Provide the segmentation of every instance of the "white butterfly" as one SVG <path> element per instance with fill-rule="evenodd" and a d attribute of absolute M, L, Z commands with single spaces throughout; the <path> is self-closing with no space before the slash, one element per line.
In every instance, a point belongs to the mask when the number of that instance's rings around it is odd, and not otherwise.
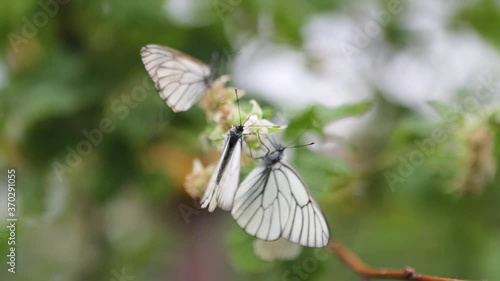
<path fill-rule="evenodd" d="M 201 201 L 201 207 L 204 208 L 208 207 L 209 212 L 214 211 L 217 206 L 226 211 L 230 211 L 232 209 L 235 193 L 238 186 L 241 162 L 241 157 L 243 141 L 244 125 L 239 125 L 237 126 L 233 126 L 227 133 L 222 152 L 222 154 L 216 168 L 209 181 L 203 197 Z"/>
<path fill-rule="evenodd" d="M 212 85 L 214 81 L 214 72 L 205 64 L 197 59 L 172 48 L 153 44 L 149 44 L 141 48 L 141 59 L 146 69 L 153 81 L 160 96 L 169 106 L 175 112 L 185 111 L 191 108 L 203 95 Z"/>
<path fill-rule="evenodd" d="M 295 169 L 282 159 L 285 146 L 277 145 L 275 151 L 269 152 L 263 157 L 263 164 L 253 169 L 240 185 L 235 195 L 233 208 L 231 214 L 238 224 L 248 233 L 260 239 L 267 241 L 274 241 L 281 237 L 304 246 L 315 247 L 323 247 L 328 244 L 330 236 L 328 224 L 318 204 L 312 196 L 304 182 Z"/>

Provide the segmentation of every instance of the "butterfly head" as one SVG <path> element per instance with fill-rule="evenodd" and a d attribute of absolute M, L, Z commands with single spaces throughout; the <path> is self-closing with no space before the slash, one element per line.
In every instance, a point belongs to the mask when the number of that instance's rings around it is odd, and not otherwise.
<path fill-rule="evenodd" d="M 271 140 L 271 144 L 272 144 L 274 148 L 274 151 L 268 151 L 264 158 L 265 163 L 267 166 L 271 166 L 281 161 L 284 155 L 284 153 L 285 149 L 290 148 L 296 148 L 313 145 L 315 143 L 313 142 L 307 144 L 292 146 L 287 146 L 280 144 L 274 144 Z"/>
<path fill-rule="evenodd" d="M 215 69 L 212 69 L 211 67 L 209 75 L 207 75 L 203 77 L 203 81 L 206 87 L 209 88 L 211 87 L 215 80 Z"/>
<path fill-rule="evenodd" d="M 281 161 L 283 157 L 284 151 L 287 147 L 280 144 L 278 144 L 275 146 L 275 150 L 273 151 L 268 152 L 264 157 L 264 161 L 266 165 L 267 166 L 271 166 Z"/>
<path fill-rule="evenodd" d="M 233 136 L 242 137 L 243 135 L 244 130 L 244 126 L 242 125 L 238 125 L 234 126 L 230 129 L 229 134 Z"/>

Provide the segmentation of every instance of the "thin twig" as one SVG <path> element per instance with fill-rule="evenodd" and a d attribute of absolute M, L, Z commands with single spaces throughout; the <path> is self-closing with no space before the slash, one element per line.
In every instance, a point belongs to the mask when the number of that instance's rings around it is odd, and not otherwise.
<path fill-rule="evenodd" d="M 326 247 L 330 252 L 338 257 L 341 261 L 366 280 L 383 278 L 388 279 L 410 280 L 421 281 L 469 281 L 471 280 L 466 280 L 450 278 L 437 277 L 419 274 L 411 267 L 407 267 L 401 270 L 389 269 L 380 269 L 374 268 L 366 264 L 348 249 L 344 247 L 333 239 Z"/>

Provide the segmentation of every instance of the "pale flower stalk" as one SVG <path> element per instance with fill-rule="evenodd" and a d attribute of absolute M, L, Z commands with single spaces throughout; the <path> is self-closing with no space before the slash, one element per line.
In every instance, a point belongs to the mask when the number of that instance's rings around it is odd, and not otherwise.
<path fill-rule="evenodd" d="M 297 258 L 300 254 L 303 248 L 301 245 L 294 243 L 282 238 L 280 238 L 274 241 L 266 241 L 255 239 L 253 243 L 254 253 L 260 258 L 265 261 L 288 260 L 292 260 Z"/>
<path fill-rule="evenodd" d="M 202 197 L 207 183 L 215 168 L 216 163 L 211 164 L 204 167 L 202 163 L 197 157 L 193 161 L 193 169 L 191 173 L 186 176 L 184 185 L 185 189 L 189 196 L 195 199 L 198 199 Z"/>

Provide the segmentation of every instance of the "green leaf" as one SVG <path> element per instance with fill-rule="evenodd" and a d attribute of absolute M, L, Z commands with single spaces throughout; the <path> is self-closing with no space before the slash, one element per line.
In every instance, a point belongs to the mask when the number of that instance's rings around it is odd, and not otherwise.
<path fill-rule="evenodd" d="M 463 25 L 464 22 L 471 26 L 486 40 L 500 48 L 500 38 L 498 35 L 498 27 L 500 24 L 500 9 L 497 2 L 490 0 L 483 0 L 481 1 L 471 1 L 470 5 L 465 5 L 464 9 L 458 12 L 455 18 L 457 25 Z"/>
<path fill-rule="evenodd" d="M 446 115 L 450 112 L 450 110 L 449 106 L 444 103 L 440 101 L 434 100 L 426 102 L 443 118 L 447 116 Z"/>
<path fill-rule="evenodd" d="M 345 118 L 363 114 L 372 108 L 372 102 L 368 101 L 363 101 L 361 102 L 349 104 L 334 108 L 330 108 L 322 106 L 317 105 L 318 116 L 327 122 L 331 122 Z"/>

